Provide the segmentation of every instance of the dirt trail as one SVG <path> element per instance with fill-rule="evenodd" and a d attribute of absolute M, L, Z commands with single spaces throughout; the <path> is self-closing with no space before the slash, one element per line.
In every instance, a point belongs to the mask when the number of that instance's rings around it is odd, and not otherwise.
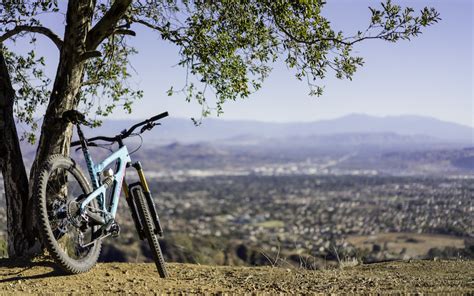
<path fill-rule="evenodd" d="M 205 266 L 186 264 L 168 264 L 171 277 L 165 280 L 159 278 L 153 264 L 135 264 L 117 263 L 99 264 L 91 271 L 85 274 L 69 276 L 61 275 L 55 268 L 53 263 L 48 261 L 38 262 L 34 264 L 14 264 L 10 261 L 0 259 L 0 294 L 16 292 L 20 294 L 29 293 L 39 294 L 50 293 L 77 293 L 81 294 L 132 293 L 144 294 L 159 293 L 224 293 L 239 294 L 246 292 L 264 291 L 270 293 L 349 292 L 370 293 L 385 292 L 453 292 L 474 293 L 474 261 L 432 261 L 392 262 L 358 266 L 343 269 L 316 271 L 290 268 Z"/>

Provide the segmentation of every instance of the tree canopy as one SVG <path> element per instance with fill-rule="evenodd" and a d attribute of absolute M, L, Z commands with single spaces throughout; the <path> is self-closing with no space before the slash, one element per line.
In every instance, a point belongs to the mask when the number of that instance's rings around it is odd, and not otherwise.
<path fill-rule="evenodd" d="M 218 113 L 222 113 L 224 102 L 246 97 L 260 88 L 271 70 L 271 64 L 281 58 L 289 68 L 293 68 L 297 79 L 306 81 L 311 95 L 319 96 L 323 93 L 322 80 L 328 75 L 332 74 L 341 79 L 351 79 L 358 68 L 363 65 L 363 59 L 353 54 L 352 48 L 356 43 L 370 39 L 380 39 L 392 42 L 407 40 L 420 34 L 422 28 L 431 25 L 439 20 L 439 14 L 434 8 L 425 8 L 417 14 L 410 6 L 405 8 L 387 1 L 376 8 L 370 7 L 371 16 L 366 27 L 361 29 L 355 36 L 348 36 L 331 28 L 331 23 L 322 14 L 325 4 L 323 0 L 276 1 L 264 0 L 230 1 L 180 1 L 164 0 L 160 1 L 130 0 L 103 1 L 69 1 L 67 8 L 56 0 L 40 0 L 36 1 L 3 1 L 0 5 L 0 40 L 16 94 L 15 113 L 19 121 L 27 123 L 35 130 L 37 126 L 33 113 L 41 105 L 46 105 L 51 95 L 52 78 L 45 75 L 45 58 L 37 56 L 34 47 L 38 35 L 43 35 L 52 41 L 52 46 L 59 50 L 68 45 L 53 29 L 42 25 L 44 17 L 64 18 L 74 2 L 82 2 L 90 7 L 91 28 L 87 32 L 84 51 L 81 56 L 84 61 L 84 71 L 78 96 L 83 111 L 95 110 L 96 115 L 107 116 L 119 105 L 130 113 L 133 101 L 143 95 L 141 91 L 130 86 L 126 81 L 130 76 L 129 56 L 140 51 L 130 45 L 136 26 L 145 26 L 157 32 L 163 40 L 175 44 L 180 54 L 179 65 L 183 66 L 194 79 L 186 79 L 186 85 L 178 90 L 172 87 L 167 94 L 183 93 L 188 101 L 195 100 L 203 106 L 203 116 L 208 115 L 213 108 Z M 23 37 L 29 38 L 32 48 L 25 53 L 18 53 L 14 44 L 4 45 L 7 40 L 15 41 Z M 209 96 L 216 99 L 215 105 L 209 105 Z M 29 141 L 34 141 L 34 133 L 28 133 Z"/>

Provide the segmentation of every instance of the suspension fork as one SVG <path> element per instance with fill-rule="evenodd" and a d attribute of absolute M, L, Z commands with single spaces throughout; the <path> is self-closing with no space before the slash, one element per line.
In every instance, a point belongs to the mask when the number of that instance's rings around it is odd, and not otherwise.
<path fill-rule="evenodd" d="M 142 241 L 145 237 L 143 231 L 142 232 L 143 227 L 138 215 L 138 212 L 136 203 L 130 191 L 130 187 L 126 181 L 126 180 L 125 176 L 122 183 L 122 191 L 124 192 L 125 198 L 130 210 L 133 221 L 140 239 Z M 128 162 L 127 167 L 131 166 Z"/>
<path fill-rule="evenodd" d="M 154 233 L 160 236 L 163 236 L 163 231 L 161 225 L 152 196 L 147 182 L 140 162 L 136 162 L 132 165 L 137 171 L 137 173 L 139 177 L 141 185 L 149 210 L 149 212 L 152 218 L 155 228 Z"/>

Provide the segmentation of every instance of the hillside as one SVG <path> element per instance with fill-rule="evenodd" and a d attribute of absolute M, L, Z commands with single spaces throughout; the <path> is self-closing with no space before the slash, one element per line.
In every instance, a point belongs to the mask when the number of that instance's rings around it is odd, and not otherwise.
<path fill-rule="evenodd" d="M 82 293 L 86 294 L 125 293 L 149 294 L 158 292 L 163 293 L 224 293 L 228 292 L 237 294 L 261 291 L 272 293 L 315 293 L 319 292 L 344 293 L 377 293 L 381 292 L 438 293 L 474 293 L 474 261 L 432 261 L 390 262 L 358 266 L 341 269 L 314 271 L 292 268 L 248 267 L 205 266 L 185 264 L 169 264 L 171 277 L 165 280 L 158 278 L 154 264 L 129 264 L 121 263 L 99 264 L 89 273 L 71 276 L 60 276 L 54 269 L 51 262 L 40 262 L 35 265 L 14 266 L 4 259 L 0 264 L 0 294 L 13 292 L 41 294 L 48 293 Z"/>

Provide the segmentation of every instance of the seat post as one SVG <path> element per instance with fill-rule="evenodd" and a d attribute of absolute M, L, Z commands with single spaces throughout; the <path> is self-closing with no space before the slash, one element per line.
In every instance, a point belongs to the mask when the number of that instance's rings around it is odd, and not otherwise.
<path fill-rule="evenodd" d="M 76 126 L 79 138 L 82 148 L 86 148 L 87 150 L 87 141 L 85 139 L 84 135 L 82 131 L 79 123 L 76 123 Z"/>
<path fill-rule="evenodd" d="M 88 150 L 87 141 L 82 131 L 79 123 L 76 123 L 77 130 L 82 149 L 86 163 L 90 177 L 92 181 L 93 188 L 95 189 L 99 187 L 99 179 L 97 175 L 97 173 L 94 168 L 94 163 L 90 154 Z"/>

